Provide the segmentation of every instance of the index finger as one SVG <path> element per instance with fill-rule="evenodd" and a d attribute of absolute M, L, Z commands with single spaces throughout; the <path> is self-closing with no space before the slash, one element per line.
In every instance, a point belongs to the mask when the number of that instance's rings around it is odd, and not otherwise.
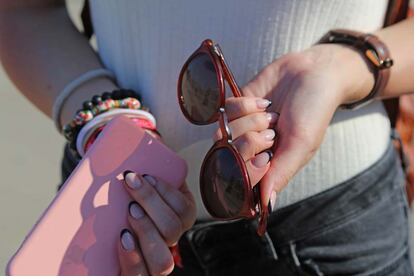
<path fill-rule="evenodd" d="M 225 107 L 226 109 L 226 113 L 228 117 L 229 121 L 231 121 L 250 114 L 258 112 L 262 112 L 266 110 L 270 106 L 272 102 L 270 100 L 257 97 L 231 97 L 226 99 Z"/>

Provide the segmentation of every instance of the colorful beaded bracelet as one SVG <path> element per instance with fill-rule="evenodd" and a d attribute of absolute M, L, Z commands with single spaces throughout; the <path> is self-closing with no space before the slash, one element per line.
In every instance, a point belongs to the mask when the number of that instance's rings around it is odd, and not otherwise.
<path fill-rule="evenodd" d="M 140 109 L 146 110 L 141 105 L 140 101 L 140 97 L 137 93 L 132 90 L 123 89 L 119 89 L 112 92 L 104 92 L 101 96 L 97 95 L 93 96 L 91 101 L 85 101 L 83 104 L 83 109 L 78 110 L 72 121 L 65 125 L 62 131 L 65 138 L 70 142 L 74 141 L 81 128 L 88 122 L 98 115 L 108 111 L 109 110 L 117 108 L 124 108 L 137 110 Z"/>

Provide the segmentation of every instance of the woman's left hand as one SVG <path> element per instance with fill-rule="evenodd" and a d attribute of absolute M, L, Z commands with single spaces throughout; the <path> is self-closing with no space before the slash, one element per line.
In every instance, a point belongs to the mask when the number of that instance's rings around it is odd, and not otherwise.
<path fill-rule="evenodd" d="M 268 170 L 261 181 L 261 196 L 262 202 L 266 203 L 285 187 L 293 176 L 310 160 L 321 144 L 326 130 L 339 104 L 351 102 L 362 98 L 369 93 L 374 81 L 363 58 L 354 50 L 341 45 L 331 44 L 321 44 L 299 53 L 294 53 L 283 56 L 267 66 L 250 82 L 243 89 L 243 96 L 267 98 L 272 101 L 272 105 L 267 111 L 277 112 L 279 115 L 275 126 L 276 140 L 273 150 L 274 154 Z M 226 104 L 226 110 L 231 113 L 235 109 L 230 102 Z M 257 178 L 254 171 L 248 171 L 252 178 Z M 255 148 L 254 144 L 250 143 L 250 147 Z"/>
<path fill-rule="evenodd" d="M 187 230 L 194 224 L 196 216 L 196 210 L 194 198 L 185 183 L 178 189 L 175 188 L 159 179 L 148 175 L 141 175 L 130 172 L 125 175 L 126 189 L 133 200 L 130 204 L 128 217 L 130 228 L 122 232 L 118 248 L 119 258 L 121 266 L 121 275 L 167 275 L 174 269 L 174 262 L 172 254 L 169 248 L 176 244 L 183 233 Z"/>

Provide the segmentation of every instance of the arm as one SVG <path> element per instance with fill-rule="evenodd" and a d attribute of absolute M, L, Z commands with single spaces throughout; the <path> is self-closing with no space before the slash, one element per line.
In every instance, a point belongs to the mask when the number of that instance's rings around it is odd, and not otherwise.
<path fill-rule="evenodd" d="M 58 94 L 65 85 L 86 71 L 102 67 L 99 59 L 84 36 L 78 32 L 70 20 L 64 5 L 64 1 L 58 0 L 0 0 L 0 58 L 9 76 L 26 97 L 38 107 L 46 115 L 51 116 L 53 103 Z M 131 232 L 122 232 L 118 246 L 122 275 L 150 275 L 166 274 L 173 269 L 172 255 L 168 248 L 176 243 L 183 232 L 189 228 L 194 223 L 196 214 L 194 199 L 184 183 L 180 190 L 171 190 L 170 186 L 160 181 L 153 185 L 141 178 L 142 184 L 138 192 L 138 185 L 133 189 L 126 187 L 132 198 L 137 201 L 134 210 L 129 214 Z M 83 101 L 88 100 L 95 94 L 113 90 L 117 88 L 113 82 L 105 78 L 91 80 L 74 91 L 63 107 L 62 119 L 63 123 L 67 123 L 81 106 Z M 160 249 L 155 255 L 153 250 L 154 246 Z M 139 178 L 132 178 L 131 181 L 135 181 Z M 143 193 L 149 197 L 142 197 Z"/>
<path fill-rule="evenodd" d="M 51 116 L 53 102 L 65 85 L 83 73 L 89 70 L 102 67 L 99 59 L 85 37 L 75 28 L 67 13 L 64 1 L 58 0 L 0 0 L 0 57 L 3 65 L 9 76 L 23 94 L 45 114 Z M 95 94 L 107 90 L 112 90 L 117 87 L 112 81 L 100 77 L 78 88 L 63 106 L 62 117 L 64 123 L 68 122 L 79 108 L 84 100 L 88 100 Z"/>
<path fill-rule="evenodd" d="M 338 106 L 344 103 L 353 102 L 366 97 L 372 89 L 374 82 L 374 78 L 366 62 L 355 49 L 339 44 L 319 44 L 297 53 L 289 53 L 279 58 L 267 66 L 251 81 L 243 89 L 243 95 L 251 97 L 260 97 L 270 99 L 273 103 L 269 110 L 280 113 L 275 130 L 277 134 L 276 145 L 273 149 L 274 155 L 269 168 L 261 182 L 261 201 L 266 203 L 285 187 L 292 178 L 313 156 L 318 149 L 322 141 L 326 130 Z M 414 92 L 414 80 L 413 76 L 414 68 L 414 19 L 408 19 L 395 25 L 380 30 L 374 33 L 388 46 L 395 64 L 391 69 L 391 77 L 385 89 L 377 98 L 388 98 Z M 226 107 L 230 112 L 227 116 L 232 117 L 232 112 L 240 113 L 246 109 L 244 104 L 233 105 L 230 101 Z M 257 138 L 248 140 L 243 146 L 253 152 L 256 146 L 262 142 Z M 256 172 L 250 169 L 249 173 L 251 177 L 262 178 Z M 247 135 L 240 133 L 241 138 Z"/>

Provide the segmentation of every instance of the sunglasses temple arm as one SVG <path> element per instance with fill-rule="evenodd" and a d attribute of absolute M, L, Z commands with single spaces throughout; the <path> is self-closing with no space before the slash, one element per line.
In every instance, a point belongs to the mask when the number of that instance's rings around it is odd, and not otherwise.
<path fill-rule="evenodd" d="M 222 68 L 224 72 L 224 75 L 228 82 L 235 97 L 241 97 L 242 95 L 241 90 L 237 84 L 234 77 L 227 64 L 224 58 L 224 56 L 218 44 L 215 45 L 219 52 L 219 60 Z"/>

